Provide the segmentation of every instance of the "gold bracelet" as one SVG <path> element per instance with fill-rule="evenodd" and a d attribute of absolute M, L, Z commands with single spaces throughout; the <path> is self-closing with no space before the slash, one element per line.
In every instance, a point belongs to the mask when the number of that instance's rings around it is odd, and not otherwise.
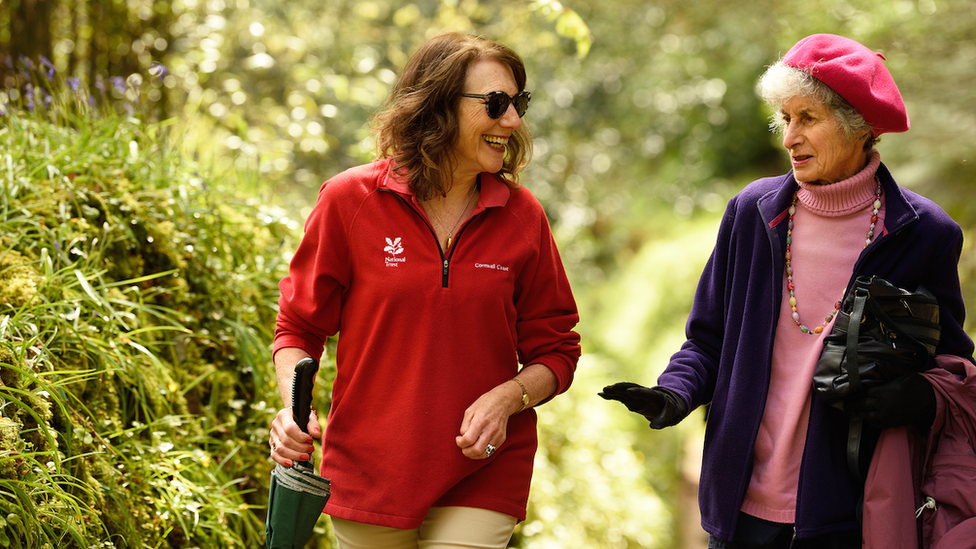
<path fill-rule="evenodd" d="M 525 409 L 528 405 L 530 401 L 527 390 L 523 382 L 516 377 L 511 379 L 514 381 L 520 386 L 522 393 L 521 402 L 521 406 L 515 413 L 519 413 Z"/>

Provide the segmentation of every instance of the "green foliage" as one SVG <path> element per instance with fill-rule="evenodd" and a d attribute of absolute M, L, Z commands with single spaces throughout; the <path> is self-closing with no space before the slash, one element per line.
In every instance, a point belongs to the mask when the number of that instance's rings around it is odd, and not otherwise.
<path fill-rule="evenodd" d="M 263 514 L 270 465 L 265 444 L 274 407 L 265 403 L 276 393 L 267 355 L 277 294 L 276 282 L 287 267 L 280 248 L 295 232 L 279 210 L 237 196 L 215 177 L 206 175 L 171 148 L 171 122 L 152 124 L 95 109 L 71 111 L 72 104 L 49 104 L 32 112 L 12 102 L 0 126 L 0 357 L 0 507 L 0 545 L 12 547 L 251 547 L 264 543 Z"/>
<path fill-rule="evenodd" d="M 513 541 L 513 546 L 529 548 L 611 548 L 672 547 L 676 537 L 672 524 L 673 508 L 662 497 L 666 492 L 654 481 L 673 477 L 673 471 L 659 478 L 648 474 L 644 453 L 632 451 L 641 436 L 638 430 L 621 430 L 621 424 L 631 425 L 633 415 L 623 409 L 610 406 L 593 392 L 573 391 L 539 408 L 540 447 L 536 458 L 528 520 L 518 526 Z M 608 363 L 596 355 L 586 354 L 580 364 L 575 383 L 580 386 L 589 387 L 606 382 Z M 651 453 L 662 453 L 661 448 L 651 448 Z"/>
<path fill-rule="evenodd" d="M 719 0 L 602 1 L 346 0 L 313 3 L 258 0 L 173 1 L 171 17 L 154 18 L 129 2 L 140 31 L 114 36 L 108 49 L 144 69 L 155 59 L 170 68 L 129 82 L 100 81 L 70 59 L 83 58 L 81 29 L 91 28 L 92 2 L 51 2 L 78 14 L 77 25 L 53 24 L 54 66 L 95 86 L 95 96 L 121 114 L 169 98 L 168 110 L 185 123 L 148 124 L 117 118 L 90 123 L 89 105 L 35 75 L 29 81 L 53 97 L 59 109 L 3 120 L 0 174 L 4 182 L 0 252 L 0 353 L 4 383 L 0 399 L 0 534 L 29 546 L 67 546 L 113 534 L 112 543 L 151 546 L 234 545 L 214 533 L 219 522 L 253 546 L 265 494 L 267 424 L 277 399 L 267 359 L 277 280 L 320 181 L 371 156 L 368 118 L 381 104 L 410 53 L 433 34 L 450 29 L 477 33 L 509 43 L 526 60 L 533 101 L 525 120 L 536 137 L 535 158 L 522 181 L 546 205 L 581 307 L 585 357 L 571 392 L 540 408 L 541 445 L 528 517 L 514 540 L 521 547 L 670 547 L 692 542 L 679 523 L 694 512 L 676 507 L 701 428 L 694 420 L 662 433 L 594 396 L 605 383 L 626 379 L 651 384 L 679 344 L 695 281 L 714 238 L 717 216 L 728 198 L 752 178 L 785 171 L 788 166 L 753 88 L 758 75 L 796 40 L 815 31 L 846 34 L 883 53 L 908 105 L 913 127 L 907 134 L 886 135 L 879 149 L 898 181 L 935 199 L 963 226 L 967 239 L 960 270 L 965 296 L 976 295 L 976 203 L 969 199 L 976 128 L 973 108 L 976 4 L 968 0 L 763 0 L 733 5 Z M 131 505 L 142 496 L 170 512 L 144 521 L 91 508 Z M 26 100 L 26 96 L 0 95 L 0 109 Z M 323 520 L 317 547 L 332 546 Z M 321 386 L 316 404 L 325 410 L 329 387 Z M 177 477 L 187 490 L 161 486 Z M 103 57 L 86 66 L 106 67 Z"/>

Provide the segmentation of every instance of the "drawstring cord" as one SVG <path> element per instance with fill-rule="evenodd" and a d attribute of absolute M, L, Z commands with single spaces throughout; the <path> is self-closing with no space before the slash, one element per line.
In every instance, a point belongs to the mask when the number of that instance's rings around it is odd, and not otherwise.
<path fill-rule="evenodd" d="M 936 509 L 937 505 L 936 501 L 931 497 L 926 497 L 925 502 L 922 506 L 917 509 L 916 514 L 916 518 L 919 518 L 921 516 L 925 509 Z"/>

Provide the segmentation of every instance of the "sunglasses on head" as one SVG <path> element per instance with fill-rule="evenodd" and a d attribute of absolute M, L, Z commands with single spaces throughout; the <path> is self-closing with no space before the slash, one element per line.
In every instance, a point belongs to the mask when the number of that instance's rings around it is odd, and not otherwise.
<path fill-rule="evenodd" d="M 483 94 L 472 94 L 464 93 L 460 95 L 463 97 L 480 99 L 484 102 L 488 116 L 493 119 L 501 118 L 507 111 L 510 104 L 513 104 L 519 117 L 523 116 L 527 110 L 529 102 L 531 98 L 531 93 L 527 91 L 522 91 L 518 93 L 513 97 L 502 91 L 494 91 Z"/>

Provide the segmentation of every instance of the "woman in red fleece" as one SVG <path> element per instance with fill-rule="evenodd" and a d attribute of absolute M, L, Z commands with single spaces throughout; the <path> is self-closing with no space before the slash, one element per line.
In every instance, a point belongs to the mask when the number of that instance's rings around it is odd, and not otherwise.
<path fill-rule="evenodd" d="M 516 523 L 524 518 L 537 439 L 534 406 L 569 388 L 580 355 L 577 308 L 543 209 L 535 198 L 514 181 L 530 156 L 531 136 L 521 121 L 530 100 L 523 63 L 511 49 L 487 39 L 453 33 L 433 38 L 410 59 L 385 108 L 375 119 L 380 160 L 342 172 L 323 185 L 281 289 L 273 358 L 285 405 L 271 425 L 271 458 L 286 466 L 310 456 L 313 437 L 322 436 L 321 476 L 332 479 L 332 494 L 326 506 L 341 548 L 506 547 Z M 294 364 L 304 357 L 320 358 L 326 338 L 338 335 L 333 399 L 324 436 L 314 413 L 306 436 L 293 421 L 289 405 Z"/>

